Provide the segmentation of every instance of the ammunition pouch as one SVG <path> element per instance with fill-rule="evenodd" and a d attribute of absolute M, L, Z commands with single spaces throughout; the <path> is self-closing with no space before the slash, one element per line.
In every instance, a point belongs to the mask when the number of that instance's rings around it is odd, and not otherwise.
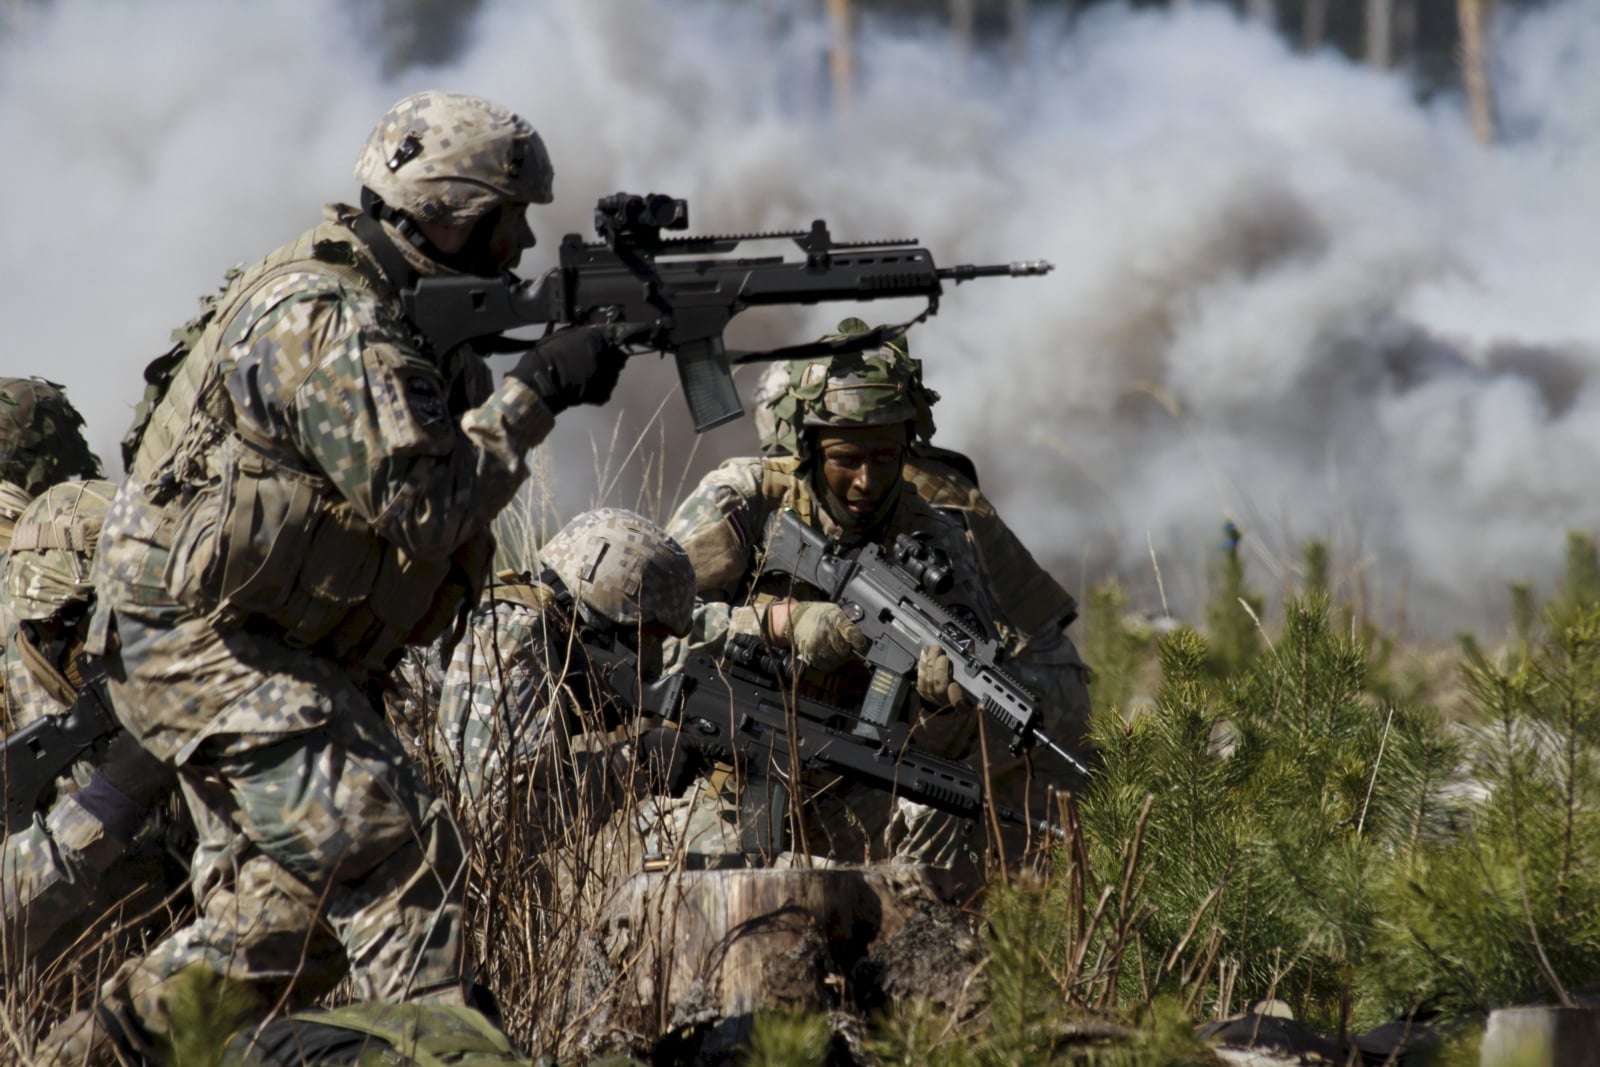
<path fill-rule="evenodd" d="M 377 534 L 324 475 L 287 466 L 255 450 L 231 433 L 219 452 L 218 475 L 187 503 L 177 522 L 165 576 L 168 591 L 182 605 L 232 625 L 269 626 L 285 643 L 370 669 L 383 669 L 401 645 L 426 643 L 439 636 L 476 597 L 488 573 L 493 553 L 493 536 L 481 532 L 443 560 L 417 560 Z"/>

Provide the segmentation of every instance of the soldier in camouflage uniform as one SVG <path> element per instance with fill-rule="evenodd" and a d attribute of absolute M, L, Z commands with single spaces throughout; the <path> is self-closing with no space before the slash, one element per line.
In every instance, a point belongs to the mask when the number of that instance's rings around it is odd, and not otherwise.
<path fill-rule="evenodd" d="M 52 485 L 71 478 L 100 478 L 100 463 L 83 437 L 83 418 L 66 398 L 65 387 L 39 378 L 0 378 L 0 566 L 4 561 L 12 525 L 30 501 Z M 6 605 L 0 601 L 0 648 L 15 623 Z"/>
<path fill-rule="evenodd" d="M 100 478 L 100 463 L 83 438 L 83 418 L 66 398 L 64 387 L 40 378 L 0 378 L 0 481 L 12 483 L 32 498 L 56 483 L 74 478 Z"/>
<path fill-rule="evenodd" d="M 102 876 L 127 853 L 154 804 L 170 788 L 171 772 L 122 731 L 94 745 L 58 788 L 54 804 L 46 795 L 30 826 L 7 837 L 0 849 L 0 914 L 7 927 L 7 943 L 27 955 L 38 955 L 67 922 L 90 918 L 119 894 L 101 895 Z M 106 480 L 59 483 L 32 502 L 17 521 L 4 577 L 4 592 L 16 616 L 0 665 L 4 681 L 4 717 L 8 734 L 43 716 L 66 714 L 85 684 L 78 658 L 94 596 L 88 579 L 93 553 L 116 486 Z"/>
<path fill-rule="evenodd" d="M 900 533 L 916 533 L 950 556 L 957 581 L 945 602 L 992 634 L 1002 634 L 1007 624 L 962 527 L 923 500 L 901 473 L 915 428 L 926 417 L 925 394 L 902 350 L 885 348 L 792 365 L 789 387 L 773 409 L 797 428 L 792 457 L 732 459 L 706 477 L 668 524 L 695 564 L 701 597 L 691 638 L 675 649 L 676 656 L 701 647 L 715 651 L 733 634 L 750 634 L 791 650 L 807 668 L 799 683 L 808 694 L 833 703 L 859 706 L 869 675 L 857 657 L 866 640 L 840 609 L 782 575 L 759 573 L 761 551 L 787 508 L 847 550 L 869 542 L 890 545 Z M 850 861 L 896 859 L 966 865 L 977 849 L 972 827 L 905 801 L 834 783 L 812 783 L 802 843 L 805 851 Z M 922 706 L 912 709 L 912 741 L 931 753 L 951 758 L 974 758 L 978 714 L 950 679 L 950 663 L 941 651 L 930 647 L 919 662 L 917 689 Z M 682 848 L 712 853 L 728 844 L 728 834 L 708 832 L 704 791 L 692 801 Z M 996 780 L 1028 770 L 990 765 Z M 715 828 L 726 831 L 730 811 L 724 802 Z"/>
<path fill-rule="evenodd" d="M 13 483 L 0 480 L 0 571 L 4 568 L 15 523 L 31 501 L 31 495 Z M 0 595 L 0 656 L 4 653 L 10 634 L 15 628 L 17 620 L 5 598 Z M 4 707 L 5 693 L 3 674 L 0 674 L 0 707 Z M 0 721 L 0 730 L 6 729 L 4 723 Z"/>
<path fill-rule="evenodd" d="M 1046 732 L 1085 761 L 1093 756 L 1088 736 L 1091 707 L 1087 688 L 1088 672 L 1065 629 L 1078 617 L 1075 599 L 1035 560 L 980 489 L 974 464 L 966 455 L 931 444 L 935 428 L 931 410 L 940 395 L 923 383 L 920 361 L 910 357 L 905 336 L 882 350 L 905 366 L 918 419 L 901 474 L 925 500 L 964 526 L 1000 611 L 999 624 L 1013 671 L 1046 698 Z M 797 454 L 800 435 L 793 418 L 802 401 L 792 392 L 793 365 L 780 362 L 768 366 L 752 397 L 753 417 L 764 457 L 780 458 Z M 837 338 L 863 333 L 870 328 L 858 318 L 841 321 Z M 1047 772 L 1043 777 L 1058 785 L 1063 781 Z"/>
<path fill-rule="evenodd" d="M 303 1005 L 347 977 L 356 998 L 460 1003 L 464 994 L 460 922 L 462 842 L 383 717 L 375 693 L 405 646 L 434 641 L 478 594 L 492 555 L 491 522 L 528 474 L 525 457 L 569 405 L 607 401 L 625 359 L 595 326 L 558 331 L 525 354 L 496 389 L 483 362 L 468 348 L 436 352 L 407 318 L 399 293 L 420 277 L 453 274 L 499 275 L 533 242 L 525 209 L 551 200 L 552 168 L 542 140 L 526 121 L 493 103 L 463 94 L 420 92 L 381 117 L 356 165 L 363 206 L 330 205 L 321 225 L 236 275 L 213 305 L 137 439 L 130 475 L 108 515 L 94 574 L 100 601 L 87 646 L 104 657 L 118 718 L 154 755 L 172 764 L 200 838 L 190 881 L 200 916 L 107 981 L 97 1011 L 77 1013 L 47 1038 L 46 1062 L 105 1061 L 113 1042 L 136 1046 L 171 1030 L 167 1000 L 179 971 L 198 968 L 270 1005 Z"/>
<path fill-rule="evenodd" d="M 0 480 L 0 566 L 3 566 L 16 522 L 31 501 L 33 496 L 16 484 Z"/>
<path fill-rule="evenodd" d="M 585 662 L 583 644 L 623 642 L 637 653 L 645 673 L 659 671 L 661 641 L 688 632 L 695 600 L 695 573 L 685 551 L 656 525 L 630 511 L 606 507 L 577 516 L 539 550 L 540 576 L 501 574 L 474 615 L 467 639 L 456 644 L 444 676 L 438 714 L 437 749 L 461 791 L 474 798 L 507 784 L 507 769 L 542 792 L 544 782 L 580 783 L 591 771 L 570 751 L 573 736 L 614 728 L 609 700 L 591 689 L 592 675 Z"/>

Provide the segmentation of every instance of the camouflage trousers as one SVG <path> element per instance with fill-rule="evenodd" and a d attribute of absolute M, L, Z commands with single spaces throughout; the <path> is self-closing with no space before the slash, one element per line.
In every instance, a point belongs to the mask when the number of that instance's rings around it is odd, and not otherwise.
<path fill-rule="evenodd" d="M 108 834 L 102 822 L 69 796 L 59 799 L 46 814 L 36 814 L 30 826 L 7 837 L 0 847 L 0 910 L 5 926 L 5 944 L 19 957 L 38 953 L 69 920 L 86 915 L 101 904 L 101 875 L 125 852 L 126 846 Z"/>
<path fill-rule="evenodd" d="M 337 665 L 255 633 L 215 629 L 203 619 L 183 618 L 169 626 L 133 620 L 118 613 L 121 651 L 107 658 L 111 692 L 120 720 L 154 751 L 176 754 L 180 788 L 200 838 L 190 875 L 199 917 L 120 970 L 101 991 L 110 1008 L 130 1012 L 152 1035 L 170 1032 L 169 999 L 179 972 L 206 972 L 257 995 L 263 1005 L 304 1005 L 348 976 L 355 998 L 394 1001 L 429 998 L 460 1002 L 462 980 L 460 912 L 463 847 L 452 821 L 361 687 Z"/>

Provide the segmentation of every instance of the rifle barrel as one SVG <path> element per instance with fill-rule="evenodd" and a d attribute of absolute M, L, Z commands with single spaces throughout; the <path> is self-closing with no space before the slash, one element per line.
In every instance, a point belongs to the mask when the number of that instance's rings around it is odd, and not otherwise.
<path fill-rule="evenodd" d="M 937 273 L 940 278 L 953 281 L 958 284 L 963 281 L 984 277 L 1013 277 L 1040 276 L 1050 273 L 1054 268 L 1054 264 L 1044 260 L 1026 260 L 1003 264 L 979 265 L 966 264 L 948 268 L 938 268 Z"/>
<path fill-rule="evenodd" d="M 1036 726 L 1032 732 L 1035 739 L 1042 742 L 1071 766 L 1087 778 L 1091 775 L 1088 767 L 1072 755 L 1064 748 Z"/>

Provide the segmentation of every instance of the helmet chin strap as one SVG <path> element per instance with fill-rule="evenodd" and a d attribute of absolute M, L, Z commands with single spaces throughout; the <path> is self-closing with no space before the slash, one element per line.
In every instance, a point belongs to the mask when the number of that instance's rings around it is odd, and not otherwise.
<path fill-rule="evenodd" d="M 395 246 L 389 233 L 379 222 L 395 218 L 404 220 L 405 225 L 415 228 L 411 220 L 390 209 L 369 189 L 363 188 L 361 192 L 361 206 L 364 212 L 352 220 L 351 227 L 370 250 L 390 282 L 398 289 L 410 289 L 417 282 L 417 272 Z M 399 222 L 394 222 L 395 227 L 405 236 L 406 231 Z M 429 253 L 418 246 L 424 256 Z M 407 240 L 416 243 L 407 235 Z"/>
<path fill-rule="evenodd" d="M 485 277 L 497 277 L 503 272 L 488 250 L 503 208 L 491 209 L 477 219 L 467 240 L 459 252 L 447 253 L 437 247 L 424 233 L 412 217 L 390 206 L 368 188 L 362 187 L 360 200 L 364 218 L 388 223 L 421 255 L 449 269 L 462 273 Z M 390 263 L 383 262 L 386 273 L 390 273 Z M 369 233 L 359 231 L 365 241 Z"/>

